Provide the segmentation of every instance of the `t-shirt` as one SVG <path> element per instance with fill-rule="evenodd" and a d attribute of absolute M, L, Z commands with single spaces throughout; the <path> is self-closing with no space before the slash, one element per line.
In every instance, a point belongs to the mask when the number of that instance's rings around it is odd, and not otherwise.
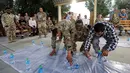
<path fill-rule="evenodd" d="M 26 25 L 26 21 L 24 20 L 19 20 L 19 23 L 22 25 Z"/>
<path fill-rule="evenodd" d="M 34 27 L 36 27 L 36 20 L 31 20 L 30 18 L 29 22 L 29 26 Z"/>
<path fill-rule="evenodd" d="M 85 24 L 89 25 L 89 20 L 87 19 L 82 19 L 84 25 L 87 25 Z"/>

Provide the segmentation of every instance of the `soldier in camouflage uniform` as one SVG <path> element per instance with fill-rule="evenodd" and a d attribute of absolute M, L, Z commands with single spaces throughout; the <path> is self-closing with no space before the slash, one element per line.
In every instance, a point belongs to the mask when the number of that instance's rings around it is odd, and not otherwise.
<path fill-rule="evenodd" d="M 40 39 L 42 34 L 44 34 L 45 38 L 47 34 L 46 26 L 47 28 L 46 21 L 46 13 L 42 11 L 44 10 L 41 8 L 39 8 L 40 13 L 39 11 L 37 14 L 37 18 L 38 26 L 39 33 L 39 37 Z"/>
<path fill-rule="evenodd" d="M 52 26 L 50 28 L 52 32 L 51 43 L 52 49 L 54 49 L 55 51 L 56 47 L 56 41 L 57 35 L 57 31 L 58 27 L 57 29 L 57 23 L 55 21 Z M 51 56 L 53 56 L 52 52 L 50 55 Z"/>
<path fill-rule="evenodd" d="M 87 37 L 89 31 L 87 23 L 86 25 L 83 25 L 83 24 L 82 20 L 77 20 L 75 24 L 76 30 L 75 41 L 77 42 L 78 41 L 83 42 L 82 47 L 81 45 L 80 51 L 83 52 L 84 50 L 85 41 Z"/>
<path fill-rule="evenodd" d="M 119 17 L 119 13 L 117 9 L 116 8 L 111 16 L 110 22 L 114 24 L 114 26 L 118 28 L 120 32 L 119 33 L 120 37 L 122 35 L 123 27 L 124 26 L 119 25 L 120 18 Z"/>
<path fill-rule="evenodd" d="M 72 52 L 75 52 L 76 51 L 76 47 L 74 47 L 75 41 L 75 33 L 76 29 L 75 28 L 75 24 L 74 24 L 69 20 L 63 19 L 65 20 L 63 20 L 58 23 L 58 28 L 57 26 L 58 30 L 58 36 L 62 37 L 64 37 L 64 45 L 68 52 L 67 55 L 68 53 L 67 58 L 71 65 L 72 63 Z M 54 48 L 53 50 L 50 54 L 50 56 L 53 56 L 56 52 L 56 51 Z M 62 32 L 62 36 L 61 35 Z"/>
<path fill-rule="evenodd" d="M 52 27 L 53 27 L 53 24 L 51 19 L 49 18 L 51 17 L 48 17 L 47 22 L 47 28 L 48 32 L 50 32 Z"/>
<path fill-rule="evenodd" d="M 9 43 L 14 42 L 15 42 L 16 36 L 16 26 L 14 20 L 15 20 L 15 16 L 11 13 L 11 9 L 10 8 L 6 8 L 6 13 L 3 14 L 1 18 L 3 26 L 5 29 L 7 34 L 8 40 Z"/>

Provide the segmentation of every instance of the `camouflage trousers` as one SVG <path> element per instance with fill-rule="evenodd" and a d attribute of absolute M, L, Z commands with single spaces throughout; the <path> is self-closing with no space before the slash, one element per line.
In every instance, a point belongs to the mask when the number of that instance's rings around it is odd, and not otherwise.
<path fill-rule="evenodd" d="M 72 40 L 74 39 L 67 36 L 64 36 L 64 48 L 65 46 L 66 50 L 70 50 L 74 52 L 76 52 L 76 44 L 74 40 Z"/>
<path fill-rule="evenodd" d="M 46 24 L 41 22 L 39 22 L 38 25 L 39 36 L 40 38 L 42 34 L 46 36 L 47 34 Z"/>
<path fill-rule="evenodd" d="M 16 37 L 16 26 L 10 26 L 5 28 L 8 39 L 9 42 L 11 42 L 15 41 Z"/>
<path fill-rule="evenodd" d="M 123 26 L 118 24 L 117 26 L 116 24 L 116 27 L 119 31 L 119 35 L 122 35 L 122 30 L 123 32 L 124 28 Z"/>
<path fill-rule="evenodd" d="M 53 49 L 56 49 L 56 39 L 57 37 L 56 36 L 52 36 L 51 39 L 51 45 Z"/>

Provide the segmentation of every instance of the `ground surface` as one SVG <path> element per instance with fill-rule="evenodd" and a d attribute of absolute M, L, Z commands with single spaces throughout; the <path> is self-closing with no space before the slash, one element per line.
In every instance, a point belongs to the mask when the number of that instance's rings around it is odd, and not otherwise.
<path fill-rule="evenodd" d="M 41 40 L 45 43 L 43 44 L 49 47 L 52 47 L 50 46 L 51 44 L 51 33 L 50 35 L 49 33 L 47 38 L 44 38 L 38 39 L 38 36 L 26 38 L 24 39 L 18 39 L 17 42 L 12 43 L 8 43 L 7 38 L 5 37 L 0 37 L 0 56 L 4 55 L 3 54 L 2 51 L 6 49 L 8 52 L 15 52 L 17 50 L 22 49 L 26 46 L 31 45 L 33 44 L 31 43 L 33 39 L 36 43 L 37 44 L 39 44 Z M 130 47 L 127 46 L 128 44 L 127 45 L 122 47 L 120 46 L 117 47 L 115 51 L 111 52 L 109 56 L 108 55 L 108 59 L 115 61 L 121 62 L 124 63 L 130 64 L 130 57 L 129 59 L 130 53 L 129 54 L 130 50 Z M 11 67 L 2 61 L 0 59 L 0 73 L 19 73 L 16 71 Z M 128 36 L 127 38 L 126 36 L 124 37 L 120 37 L 120 43 L 123 39 L 123 41 L 127 41 Z M 77 42 L 77 46 L 78 44 L 77 49 L 79 50 L 80 45 L 81 47 L 82 42 Z M 101 38 L 101 43 L 104 42 L 103 38 L 102 40 Z M 93 53 L 93 50 L 91 50 L 91 53 Z M 102 46 L 103 46 L 103 44 L 99 44 Z M 123 44 L 122 42 L 121 44 Z M 130 44 L 130 41 L 129 42 Z"/>

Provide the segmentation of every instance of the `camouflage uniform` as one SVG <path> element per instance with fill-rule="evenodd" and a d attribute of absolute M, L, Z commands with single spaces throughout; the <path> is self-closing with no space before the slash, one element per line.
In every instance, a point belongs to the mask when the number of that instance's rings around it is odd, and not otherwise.
<path fill-rule="evenodd" d="M 37 17 L 38 27 L 39 32 L 39 36 L 40 38 L 43 33 L 46 37 L 47 34 L 46 25 L 46 13 L 44 11 L 43 13 L 39 12 L 37 14 L 38 19 Z"/>
<path fill-rule="evenodd" d="M 57 27 L 55 22 L 50 28 L 52 32 L 51 43 L 52 48 L 55 49 L 56 49 L 56 44 L 57 32 Z"/>
<path fill-rule="evenodd" d="M 10 14 L 5 13 L 5 14 L 2 15 L 2 22 L 4 28 L 5 28 L 7 35 L 9 43 L 10 42 L 14 42 L 16 37 L 16 26 L 14 21 L 15 17 L 14 15 L 10 13 Z"/>
<path fill-rule="evenodd" d="M 119 31 L 119 35 L 121 35 L 123 30 L 123 26 L 119 25 L 120 17 L 119 19 L 119 14 L 115 12 L 112 16 L 112 19 L 109 21 L 111 22 L 115 25 L 114 26 L 118 28 L 120 32 Z"/>
<path fill-rule="evenodd" d="M 53 26 L 54 28 L 52 21 L 51 20 L 47 20 L 47 26 L 49 33 L 51 29 Z"/>
<path fill-rule="evenodd" d="M 58 31 L 60 31 L 61 32 L 63 37 L 64 37 L 64 43 L 67 50 L 76 51 L 76 47 L 74 47 L 75 42 L 74 38 L 75 40 L 75 33 L 76 29 L 75 28 L 75 24 L 74 24 L 69 20 L 63 19 L 65 20 L 60 21 L 58 25 Z"/>
<path fill-rule="evenodd" d="M 82 25 L 84 24 L 80 21 L 77 21 L 76 24 L 76 32 L 75 39 L 76 43 L 78 41 L 84 42 L 83 43 L 80 49 L 81 52 L 84 51 L 85 41 L 87 37 L 89 30 L 87 24 L 86 25 Z"/>

